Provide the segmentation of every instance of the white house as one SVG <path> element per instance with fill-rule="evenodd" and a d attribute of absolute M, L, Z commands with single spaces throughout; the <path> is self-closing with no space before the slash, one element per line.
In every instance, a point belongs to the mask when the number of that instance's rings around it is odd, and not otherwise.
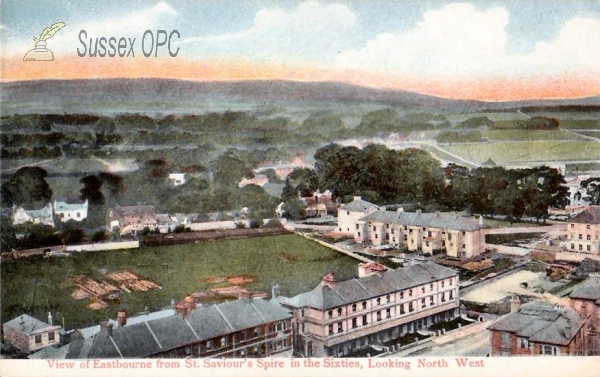
<path fill-rule="evenodd" d="M 55 225 L 54 223 L 52 206 L 49 202 L 47 205 L 40 209 L 34 210 L 27 210 L 22 207 L 13 207 L 13 224 L 16 225 L 27 223 L 39 224 L 48 225 L 54 227 Z"/>
<path fill-rule="evenodd" d="M 52 313 L 48 313 L 48 323 L 44 322 L 25 314 L 11 320 L 3 324 L 2 328 L 5 341 L 16 348 L 23 352 L 33 352 L 48 346 L 60 343 L 59 331 L 63 328 L 61 326 L 53 325 Z"/>
<path fill-rule="evenodd" d="M 81 221 L 88 217 L 88 200 L 86 199 L 84 203 L 76 203 L 72 204 L 61 201 L 54 200 L 54 212 L 59 218 L 61 222 L 65 222 L 71 220 L 77 221 Z"/>
<path fill-rule="evenodd" d="M 379 207 L 372 203 L 362 200 L 360 196 L 355 196 L 353 201 L 343 205 L 338 208 L 338 231 L 346 234 L 353 235 L 356 224 L 359 219 L 370 214 L 379 209 Z"/>
<path fill-rule="evenodd" d="M 174 186 L 176 186 L 183 185 L 186 181 L 186 173 L 170 173 L 168 178 Z"/>

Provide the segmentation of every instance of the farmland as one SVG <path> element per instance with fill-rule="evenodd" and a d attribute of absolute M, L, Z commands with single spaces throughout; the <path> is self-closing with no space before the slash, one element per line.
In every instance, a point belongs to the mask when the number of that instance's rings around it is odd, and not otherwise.
<path fill-rule="evenodd" d="M 245 286 L 251 291 L 271 293 L 271 288 L 275 283 L 280 285 L 282 295 L 291 296 L 313 289 L 327 271 L 335 271 L 340 279 L 347 279 L 355 276 L 357 261 L 294 235 L 285 235 L 237 240 L 228 240 L 182 245 L 145 248 L 137 250 L 75 254 L 70 258 L 36 258 L 5 262 L 1 264 L 2 322 L 27 311 L 42 318 L 50 311 L 61 324 L 64 317 L 66 327 L 92 325 L 102 320 L 115 317 L 119 305 L 114 303 L 106 309 L 92 310 L 88 308 L 89 300 L 75 300 L 71 295 L 77 288 L 72 278 L 81 274 L 103 281 L 109 273 L 130 270 L 138 276 L 156 281 L 163 289 L 144 292 L 123 293 L 127 307 L 131 313 L 141 312 L 146 308 L 153 310 L 168 306 L 172 299 L 178 300 L 191 293 L 228 286 L 226 279 L 216 279 L 221 283 L 211 283 L 209 278 L 245 275 L 254 277 L 254 281 Z"/>

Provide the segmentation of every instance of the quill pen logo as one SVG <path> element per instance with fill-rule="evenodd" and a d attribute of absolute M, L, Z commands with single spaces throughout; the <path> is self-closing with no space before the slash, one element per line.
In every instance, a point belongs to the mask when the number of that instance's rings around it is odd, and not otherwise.
<path fill-rule="evenodd" d="M 23 59 L 25 61 L 51 61 L 55 59 L 51 50 L 47 49 L 47 43 L 46 41 L 56 34 L 60 30 L 67 25 L 63 22 L 58 22 L 44 29 L 39 38 L 33 37 L 35 44 L 35 48 L 31 50 L 26 53 Z"/>

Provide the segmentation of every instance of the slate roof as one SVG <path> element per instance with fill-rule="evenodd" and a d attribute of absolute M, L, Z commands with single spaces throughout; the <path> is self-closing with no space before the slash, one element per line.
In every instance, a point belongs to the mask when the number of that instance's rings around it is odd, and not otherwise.
<path fill-rule="evenodd" d="M 82 203 L 68 203 L 64 201 L 55 201 L 55 210 L 60 211 L 70 211 L 85 210 L 87 206 L 86 202 Z"/>
<path fill-rule="evenodd" d="M 400 212 L 392 211 L 376 211 L 358 220 L 367 222 L 371 221 L 376 222 L 380 222 L 392 225 L 407 225 L 423 227 L 431 227 L 435 228 L 471 231 L 485 228 L 485 225 L 480 225 L 478 220 L 471 219 L 453 214 L 439 213 Z"/>
<path fill-rule="evenodd" d="M 32 210 L 23 209 L 26 213 L 27 215 L 33 219 L 38 219 L 43 218 L 52 217 L 52 210 L 49 204 L 46 206 L 40 209 L 36 209 Z"/>
<path fill-rule="evenodd" d="M 152 205 L 138 205 L 134 206 L 119 206 L 114 210 L 122 216 L 148 212 L 154 212 L 156 208 Z"/>
<path fill-rule="evenodd" d="M 325 310 L 381 296 L 427 283 L 431 281 L 457 276 L 456 270 L 430 262 L 393 270 L 386 271 L 382 275 L 376 274 L 364 277 L 339 282 L 332 288 L 322 282 L 311 291 L 286 299 L 282 299 L 283 304 L 298 308 L 303 307 L 311 307 L 316 309 Z"/>
<path fill-rule="evenodd" d="M 45 322 L 39 320 L 26 314 L 22 314 L 22 315 L 11 320 L 3 324 L 3 325 L 11 328 L 19 332 L 28 336 L 37 332 L 41 332 L 41 330 L 48 330 L 48 331 L 52 328 L 60 328 L 60 326 L 52 326 Z"/>
<path fill-rule="evenodd" d="M 600 276 L 590 276 L 584 283 L 583 285 L 576 289 L 571 293 L 569 297 L 571 298 L 589 300 L 600 300 Z"/>
<path fill-rule="evenodd" d="M 592 205 L 585 210 L 570 219 L 571 224 L 572 223 L 598 224 L 600 224 L 600 206 Z"/>
<path fill-rule="evenodd" d="M 66 359 L 107 358 L 142 358 L 191 344 L 236 332 L 263 324 L 292 318 L 291 313 L 276 303 L 257 298 L 228 302 L 195 309 L 186 317 L 174 314 L 166 317 L 150 318 L 134 324 L 129 323 L 123 327 L 113 327 L 112 336 L 100 332 L 88 338 L 72 342 L 66 355 Z"/>
<path fill-rule="evenodd" d="M 518 312 L 510 314 L 506 317 L 489 326 L 487 329 L 514 333 L 516 336 L 528 338 L 529 341 L 547 344 L 562 345 L 568 345 L 580 330 L 586 321 L 570 307 L 557 307 L 551 304 L 533 303 L 523 305 Z"/>
<path fill-rule="evenodd" d="M 364 200 L 360 199 L 354 199 L 353 201 L 346 204 L 344 204 L 339 208 L 346 211 L 363 212 L 371 208 L 377 208 L 378 206 L 374 204 Z"/>

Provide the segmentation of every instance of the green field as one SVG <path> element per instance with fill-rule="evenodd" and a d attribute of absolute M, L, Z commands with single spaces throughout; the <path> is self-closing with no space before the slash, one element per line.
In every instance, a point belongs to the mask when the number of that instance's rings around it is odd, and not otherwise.
<path fill-rule="evenodd" d="M 460 144 L 450 144 L 438 145 L 443 149 L 448 152 L 459 156 L 469 161 L 480 164 L 490 158 L 498 164 L 505 164 L 509 165 L 545 161 L 549 163 L 555 162 L 566 161 L 600 160 L 600 143 L 592 141 L 580 141 L 543 140 L 539 141 L 514 141 Z"/>
<path fill-rule="evenodd" d="M 340 279 L 348 279 L 355 276 L 358 261 L 295 235 L 283 235 L 239 240 L 226 240 L 193 244 L 147 248 L 135 250 L 82 253 L 69 258 L 36 258 L 5 262 L 1 264 L 2 321 L 3 323 L 27 311 L 43 319 L 51 310 L 55 319 L 61 324 L 64 316 L 66 328 L 96 324 L 100 321 L 116 317 L 118 305 L 114 304 L 103 310 L 91 310 L 86 306 L 91 302 L 87 299 L 75 300 L 70 295 L 77 289 L 72 280 L 73 276 L 84 274 L 103 280 L 102 268 L 110 272 L 128 270 L 155 281 L 162 286 L 161 290 L 127 293 L 123 294 L 131 314 L 143 311 L 146 306 L 152 311 L 169 305 L 172 299 L 181 299 L 190 293 L 228 285 L 203 282 L 204 278 L 219 276 L 250 275 L 256 276 L 255 281 L 246 287 L 250 290 L 271 293 L 272 284 L 280 284 L 281 294 L 288 297 L 313 289 L 320 281 L 326 272 L 335 271 Z M 297 261 L 279 258 L 282 252 L 297 257 Z"/>
<path fill-rule="evenodd" d="M 538 130 L 534 131 L 524 130 L 485 130 L 481 132 L 484 138 L 486 138 L 491 141 L 540 141 L 547 140 L 584 141 L 588 140 L 585 137 L 561 130 Z"/>

